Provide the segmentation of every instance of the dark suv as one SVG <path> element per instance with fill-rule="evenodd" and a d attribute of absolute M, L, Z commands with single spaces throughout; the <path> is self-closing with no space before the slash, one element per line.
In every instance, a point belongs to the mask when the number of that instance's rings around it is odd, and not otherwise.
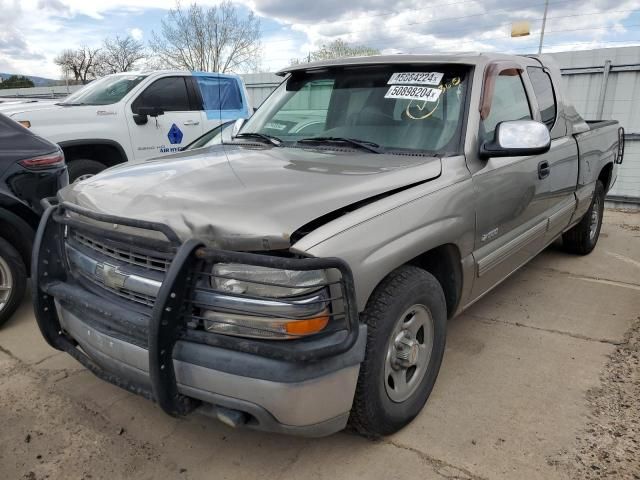
<path fill-rule="evenodd" d="M 68 184 L 68 176 L 63 154 L 58 146 L 36 135 L 26 128 L 0 113 L 0 326 L 8 320 L 19 304 L 24 294 L 29 270 L 34 236 L 42 210 L 39 200 L 55 195 L 58 189 Z"/>

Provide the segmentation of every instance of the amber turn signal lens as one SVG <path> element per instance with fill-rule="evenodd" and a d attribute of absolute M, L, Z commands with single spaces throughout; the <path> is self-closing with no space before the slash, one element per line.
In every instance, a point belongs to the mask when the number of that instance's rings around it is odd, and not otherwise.
<path fill-rule="evenodd" d="M 329 315 L 324 315 L 318 317 L 302 320 L 287 322 L 285 325 L 286 333 L 292 335 L 298 335 L 302 336 L 317 333 L 324 329 L 327 325 L 329 321 Z"/>
<path fill-rule="evenodd" d="M 26 128 L 30 128 L 31 126 L 31 125 L 30 121 L 24 120 L 19 121 L 17 122 Z"/>

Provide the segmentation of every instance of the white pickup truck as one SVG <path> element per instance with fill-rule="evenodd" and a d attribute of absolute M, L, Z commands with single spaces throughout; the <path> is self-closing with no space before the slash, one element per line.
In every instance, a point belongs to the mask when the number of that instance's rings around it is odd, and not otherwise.
<path fill-rule="evenodd" d="M 58 103 L 44 102 L 0 104 L 0 111 L 47 139 L 60 145 L 64 152 L 71 181 L 83 176 L 95 174 L 108 167 L 128 161 L 137 162 L 177 151 L 220 123 L 240 118 L 248 118 L 252 112 L 244 84 L 238 76 L 227 74 L 196 72 L 164 71 L 160 72 L 131 72 L 109 75 L 93 82 Z"/>

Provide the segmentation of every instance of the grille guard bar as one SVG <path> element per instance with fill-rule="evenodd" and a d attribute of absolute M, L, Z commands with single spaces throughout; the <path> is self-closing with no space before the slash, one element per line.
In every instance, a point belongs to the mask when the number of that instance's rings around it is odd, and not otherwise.
<path fill-rule="evenodd" d="M 52 205 L 53 198 L 42 202 L 45 209 L 34 242 L 31 276 L 35 283 L 33 290 L 33 305 L 38 326 L 45 340 L 54 348 L 67 352 L 100 378 L 156 401 L 165 412 L 173 416 L 185 415 L 198 406 L 198 401 L 178 393 L 173 362 L 173 349 L 178 339 L 294 362 L 312 362 L 343 353 L 356 345 L 359 329 L 359 324 L 353 276 L 347 263 L 337 258 L 318 258 L 298 259 L 212 249 L 193 238 L 181 244 L 176 234 L 167 225 L 99 214 L 65 203 Z M 95 220 L 162 232 L 177 252 L 166 274 L 152 310 L 148 331 L 149 372 L 152 388 L 150 392 L 102 369 L 76 347 L 76 343 L 62 331 L 53 297 L 46 292 L 46 285 L 54 281 L 65 281 L 67 276 L 63 251 L 63 226 L 79 223 L 60 214 L 65 209 Z M 347 329 L 333 333 L 312 342 L 302 340 L 288 341 L 258 340 L 187 329 L 184 320 L 185 310 L 192 286 L 192 274 L 203 261 L 216 263 L 225 262 L 294 270 L 336 269 L 340 272 Z M 141 242 L 154 241 L 137 237 Z M 90 226 L 94 230 L 100 227 Z"/>

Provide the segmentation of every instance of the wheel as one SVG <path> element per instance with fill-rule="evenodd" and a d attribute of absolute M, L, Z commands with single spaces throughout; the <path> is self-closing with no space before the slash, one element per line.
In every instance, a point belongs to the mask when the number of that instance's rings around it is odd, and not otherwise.
<path fill-rule="evenodd" d="M 349 423 L 352 429 L 365 436 L 374 437 L 394 433 L 409 423 L 422 409 L 434 386 L 440 367 L 445 347 L 447 314 L 444 294 L 440 284 L 430 273 L 414 266 L 404 266 L 394 271 L 381 282 L 372 295 L 361 317 L 368 327 L 366 354 L 361 366 Z"/>
<path fill-rule="evenodd" d="M 602 182 L 597 180 L 591 204 L 589 209 L 579 223 L 563 234 L 562 238 L 563 242 L 563 247 L 567 252 L 583 255 L 589 254 L 596 246 L 600 233 L 604 208 L 605 191 Z"/>
<path fill-rule="evenodd" d="M 69 182 L 71 183 L 88 178 L 106 169 L 106 166 L 100 162 L 89 159 L 76 159 L 69 161 L 68 166 Z"/>
<path fill-rule="evenodd" d="M 27 279 L 26 268 L 20 255 L 16 249 L 4 239 L 0 238 L 0 326 L 4 324 L 11 316 L 19 305 L 24 295 Z"/>

